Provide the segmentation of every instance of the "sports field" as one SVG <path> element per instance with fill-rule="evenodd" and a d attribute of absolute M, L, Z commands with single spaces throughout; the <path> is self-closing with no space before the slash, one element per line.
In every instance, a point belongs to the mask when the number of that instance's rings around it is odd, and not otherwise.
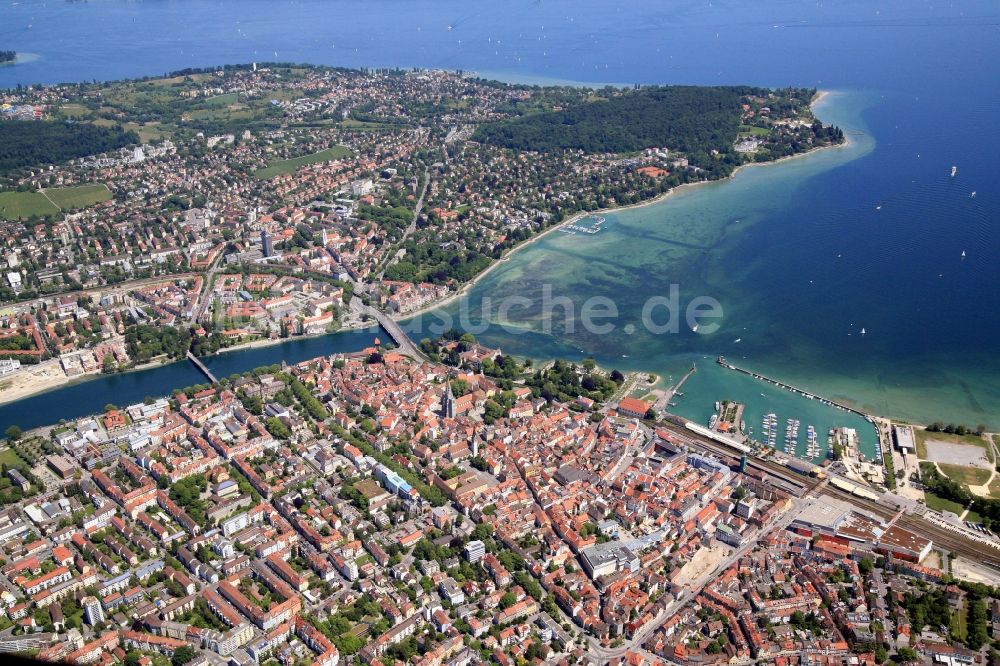
<path fill-rule="evenodd" d="M 279 175 L 289 174 L 306 165 L 335 160 L 349 156 L 351 153 L 350 149 L 344 146 L 335 146 L 318 152 L 290 159 L 272 162 L 266 167 L 257 171 L 255 175 L 262 179 L 269 179 Z"/>
<path fill-rule="evenodd" d="M 64 210 L 78 208 L 83 208 L 112 198 L 112 194 L 104 184 L 90 184 L 77 186 L 45 189 L 44 193 L 55 205 Z"/>

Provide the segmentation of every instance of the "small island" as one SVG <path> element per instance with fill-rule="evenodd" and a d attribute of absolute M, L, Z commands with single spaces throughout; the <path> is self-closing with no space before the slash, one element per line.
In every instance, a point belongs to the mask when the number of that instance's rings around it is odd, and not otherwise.
<path fill-rule="evenodd" d="M 0 64 L 12 63 L 16 61 L 17 56 L 17 52 L 12 50 L 0 50 Z"/>

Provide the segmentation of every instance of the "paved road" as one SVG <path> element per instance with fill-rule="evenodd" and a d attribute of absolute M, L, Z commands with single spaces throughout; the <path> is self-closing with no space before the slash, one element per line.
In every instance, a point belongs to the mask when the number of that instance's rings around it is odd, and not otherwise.
<path fill-rule="evenodd" d="M 400 249 L 407 239 L 415 230 L 417 221 L 422 209 L 427 189 L 430 181 L 429 174 L 429 168 L 425 165 L 424 172 L 424 182 L 414 209 L 413 219 L 406 229 L 398 244 Z M 395 256 L 395 253 L 387 258 L 374 278 L 376 281 L 381 280 L 387 267 L 392 264 Z"/>
<path fill-rule="evenodd" d="M 371 318 L 376 320 L 389 334 L 398 347 L 397 351 L 420 362 L 427 359 L 416 345 L 394 320 L 385 313 L 374 307 L 366 305 L 357 296 L 353 296 L 349 304 L 351 311 L 360 316 L 366 315 Z"/>
<path fill-rule="evenodd" d="M 712 569 L 706 572 L 684 590 L 676 599 L 671 602 L 651 621 L 637 631 L 632 638 L 615 648 L 607 648 L 599 644 L 596 639 L 589 638 L 591 655 L 603 661 L 624 656 L 627 651 L 644 651 L 644 644 L 664 623 L 684 606 L 687 602 L 696 597 L 707 584 L 716 578 L 718 574 L 732 566 L 747 552 L 755 547 L 761 538 L 775 529 L 785 529 L 804 506 L 803 500 L 794 500 L 792 508 L 763 526 L 751 540 L 736 550 Z"/>

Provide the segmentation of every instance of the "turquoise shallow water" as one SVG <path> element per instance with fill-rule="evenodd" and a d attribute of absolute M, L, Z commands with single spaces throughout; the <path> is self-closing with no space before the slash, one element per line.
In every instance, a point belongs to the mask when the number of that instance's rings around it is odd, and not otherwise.
<path fill-rule="evenodd" d="M 0 70 L 0 86 L 154 75 L 181 68 L 273 59 L 351 66 L 445 67 L 491 72 L 507 80 L 817 86 L 842 92 L 822 112 L 823 118 L 863 131 L 854 147 L 775 166 L 745 170 L 733 181 L 688 191 L 659 206 L 608 215 L 607 229 L 593 238 L 550 236 L 511 259 L 471 293 L 472 298 L 532 293 L 544 281 L 578 305 L 593 294 L 614 298 L 622 314 L 616 334 L 600 336 L 560 331 L 513 336 L 494 329 L 482 337 L 513 352 L 540 357 L 592 355 L 615 366 L 679 374 L 695 359 L 723 354 L 738 363 L 875 412 L 921 421 L 942 420 L 1000 427 L 1000 187 L 1000 133 L 996 133 L 996 109 L 1000 107 L 1000 10 L 994 0 L 936 3 L 895 0 L 804 3 L 787 0 L 654 3 L 635 1 L 469 3 L 463 0 L 365 1 L 257 0 L 67 3 L 24 0 L 0 6 L 0 43 L 38 58 Z M 637 321 L 643 300 L 678 283 L 682 302 L 708 294 L 724 305 L 721 329 L 715 334 L 625 335 L 622 326 Z M 711 363 L 693 378 L 677 410 L 701 420 L 717 398 L 761 398 L 751 411 L 769 409 L 756 384 L 744 386 Z M 48 394 L 29 408 L 56 415 L 82 397 L 78 388 Z M 144 374 L 140 395 L 167 392 L 183 377 Z M 782 418 L 806 412 L 815 405 L 791 403 L 776 410 Z M 512 311 L 516 324 L 532 331 L 532 311 Z M 123 391 L 124 384 L 107 381 L 107 392 Z M 0 413 L 17 417 L 13 405 Z"/>
<path fill-rule="evenodd" d="M 705 424 L 718 400 L 736 400 L 747 405 L 745 422 L 758 434 L 763 415 L 774 411 L 783 425 L 786 418 L 800 419 L 800 451 L 804 453 L 806 425 L 815 425 L 824 449 L 827 431 L 836 427 L 853 427 L 859 432 L 864 452 L 874 453 L 874 429 L 861 418 L 723 368 L 714 362 L 718 353 L 763 372 L 772 369 L 753 358 L 776 343 L 791 347 L 797 331 L 776 331 L 774 318 L 788 312 L 787 304 L 760 309 L 761 299 L 731 276 L 746 271 L 753 260 L 741 250 L 749 235 L 765 232 L 770 219 L 782 212 L 804 181 L 869 155 L 876 145 L 859 114 L 873 100 L 870 94 L 832 93 L 817 108 L 825 120 L 838 123 L 850 134 L 850 144 L 775 164 L 747 167 L 728 181 L 682 189 L 653 205 L 600 214 L 607 220 L 597 235 L 553 233 L 516 253 L 488 275 L 462 301 L 445 308 L 445 313 L 478 333 L 481 339 L 511 352 L 539 357 L 597 358 L 604 366 L 657 372 L 669 386 L 696 363 L 700 370 L 687 381 L 672 411 Z M 671 285 L 676 285 L 683 314 L 693 299 L 707 295 L 722 304 L 722 318 L 705 319 L 696 333 L 683 321 L 676 332 L 652 332 L 643 326 L 643 309 L 651 297 L 669 295 Z M 593 297 L 607 298 L 619 311 L 612 332 L 587 332 L 581 320 L 583 304 Z M 567 320 L 565 304 L 552 308 L 556 321 L 547 325 L 541 313 L 545 289 L 574 303 L 574 318 Z M 531 306 L 510 308 L 510 326 L 501 326 L 497 312 L 505 296 L 531 299 Z M 411 324 L 412 329 L 439 324 L 439 317 L 429 315 Z M 654 323 L 665 324 L 666 309 L 654 312 Z M 719 331 L 705 335 L 706 325 L 716 321 Z M 492 325 L 477 328 L 485 319 Z"/>
<path fill-rule="evenodd" d="M 903 225 L 918 225 L 928 206 L 971 210 L 970 223 L 977 233 L 989 233 L 967 188 L 949 177 L 948 170 L 881 197 L 858 193 L 853 173 L 876 154 L 880 145 L 866 121 L 866 112 L 883 103 L 880 95 L 869 92 L 833 92 L 816 109 L 824 120 L 844 127 L 850 144 L 776 164 L 748 167 L 728 181 L 690 188 L 650 206 L 604 214 L 608 221 L 597 236 L 553 233 L 509 258 L 471 290 L 464 303 L 450 305 L 446 311 L 456 318 L 464 306 L 481 315 L 483 298 L 493 303 L 492 325 L 479 337 L 512 352 L 536 356 L 596 357 L 602 364 L 678 377 L 695 361 L 700 365 L 673 411 L 705 423 L 718 400 L 729 399 L 747 403 L 747 423 L 758 432 L 763 414 L 776 411 L 780 419 L 795 418 L 817 427 L 823 443 L 830 427 L 856 427 L 866 453 L 874 451 L 874 430 L 863 419 L 718 367 L 713 360 L 721 353 L 733 362 L 872 413 L 922 420 L 941 418 L 996 425 L 997 385 L 989 355 L 959 347 L 939 357 L 911 353 L 934 346 L 926 331 L 939 328 L 931 313 L 913 312 L 910 327 L 899 321 L 901 288 L 924 285 L 943 290 L 978 288 L 973 275 L 991 260 L 987 257 L 943 257 L 941 271 L 959 283 L 939 287 L 945 276 L 914 275 L 901 261 L 917 241 Z M 669 293 L 670 285 L 678 285 L 681 306 L 702 295 L 719 301 L 723 314 L 714 333 L 682 327 L 677 333 L 653 334 L 642 326 L 642 308 L 651 296 Z M 613 301 L 619 313 L 614 331 L 600 335 L 581 329 L 578 308 L 571 328 L 552 323 L 547 334 L 540 314 L 543 290 L 547 288 L 579 305 L 597 295 Z M 510 296 L 528 297 L 533 305 L 511 309 L 512 327 L 497 326 L 496 304 Z"/>

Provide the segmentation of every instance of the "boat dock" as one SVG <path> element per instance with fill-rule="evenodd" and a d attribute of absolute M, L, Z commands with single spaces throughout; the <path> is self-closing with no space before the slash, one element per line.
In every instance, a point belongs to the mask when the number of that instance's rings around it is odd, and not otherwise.
<path fill-rule="evenodd" d="M 201 360 L 200 360 L 189 351 L 187 353 L 187 358 L 210 380 L 212 384 L 217 384 L 218 380 Z"/>
<path fill-rule="evenodd" d="M 693 364 L 691 369 L 672 387 L 663 392 L 657 399 L 654 406 L 654 410 L 658 412 L 665 412 L 675 396 L 679 394 L 680 390 L 683 385 L 697 370 L 696 365 Z"/>
<path fill-rule="evenodd" d="M 594 223 L 590 226 L 583 226 L 573 223 L 565 224 L 559 228 L 561 232 L 572 234 L 579 232 L 593 235 L 598 233 L 601 229 L 605 221 L 606 223 L 606 218 L 599 216 L 589 219 L 594 219 Z"/>
<path fill-rule="evenodd" d="M 855 408 L 833 400 L 828 399 L 808 391 L 786 383 L 734 365 L 728 362 L 724 357 L 720 356 L 717 360 L 718 364 L 726 368 L 739 372 L 810 399 L 818 400 L 823 404 L 831 406 L 850 412 L 859 416 L 874 424 L 874 420 L 872 416 Z"/>
<path fill-rule="evenodd" d="M 727 361 L 723 356 L 719 356 L 717 362 L 724 367 L 741 373 L 810 399 L 816 400 L 823 404 L 860 416 L 872 425 L 875 433 L 875 453 L 876 459 L 885 466 L 885 455 L 891 453 L 891 443 L 888 438 L 888 428 L 882 430 L 876 417 L 851 406 L 823 397 L 806 390 L 735 365 Z"/>

